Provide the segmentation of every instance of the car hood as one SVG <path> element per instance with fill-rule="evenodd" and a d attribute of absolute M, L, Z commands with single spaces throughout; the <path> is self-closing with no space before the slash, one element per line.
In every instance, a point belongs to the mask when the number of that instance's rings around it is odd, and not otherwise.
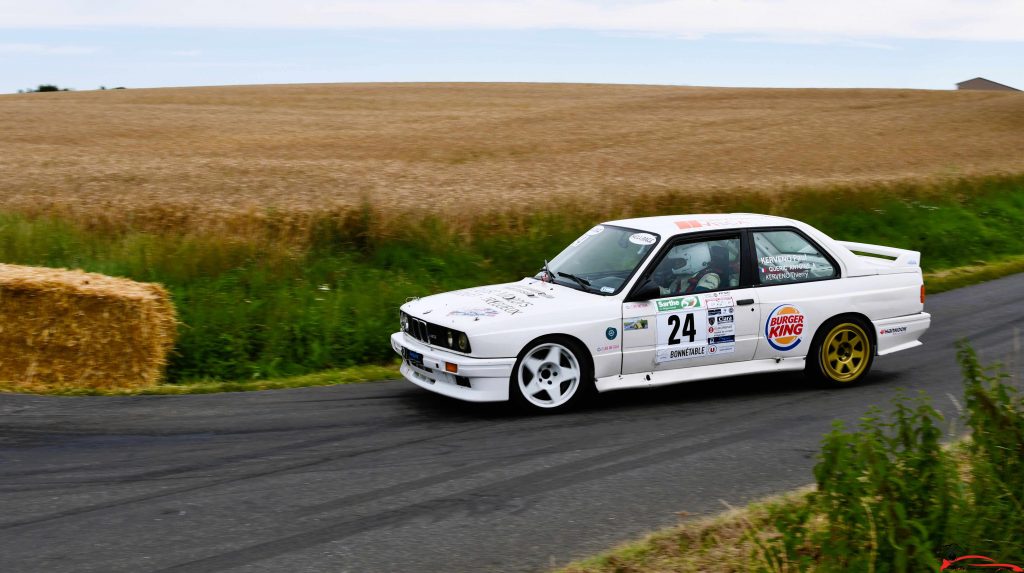
<path fill-rule="evenodd" d="M 429 322 L 469 333 L 486 332 L 509 327 L 525 319 L 535 324 L 538 317 L 549 315 L 555 312 L 563 313 L 567 310 L 593 304 L 604 298 L 599 295 L 584 292 L 565 286 L 527 278 L 517 282 L 477 287 L 429 296 L 411 301 L 402 306 L 402 310 L 411 315 Z"/>

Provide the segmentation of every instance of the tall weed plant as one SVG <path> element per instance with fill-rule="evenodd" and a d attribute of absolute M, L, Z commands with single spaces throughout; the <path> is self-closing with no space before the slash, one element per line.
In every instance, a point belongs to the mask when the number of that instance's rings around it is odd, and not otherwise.
<path fill-rule="evenodd" d="M 804 506 L 781 505 L 773 508 L 772 522 L 778 534 L 770 538 L 753 533 L 762 572 L 899 572 L 938 571 L 941 556 L 951 547 L 1011 563 L 1024 563 L 1024 511 L 1024 401 L 1006 376 L 981 367 L 972 348 L 961 342 L 957 354 L 964 373 L 965 418 L 971 437 L 962 447 L 946 448 L 942 446 L 942 417 L 923 394 L 912 399 L 900 394 L 887 417 L 876 408 L 869 411 L 855 431 L 848 431 L 839 422 L 823 440 L 821 455 L 814 471 L 817 487 Z"/>

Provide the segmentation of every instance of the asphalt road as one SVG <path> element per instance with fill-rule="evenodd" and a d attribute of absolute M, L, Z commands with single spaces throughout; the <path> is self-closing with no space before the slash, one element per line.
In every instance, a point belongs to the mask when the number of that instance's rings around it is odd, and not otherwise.
<path fill-rule="evenodd" d="M 1014 333 L 1024 322 L 1024 274 L 929 298 L 926 308 L 934 317 L 923 347 L 877 360 L 873 376 L 864 385 L 831 391 L 808 387 L 797 374 L 719 380 L 659 389 L 606 394 L 587 411 L 558 416 L 523 417 L 505 407 L 454 402 L 398 381 L 349 386 L 206 396 L 78 397 L 0 396 L 0 571 L 278 571 L 385 572 L 536 571 L 596 552 L 646 531 L 677 522 L 677 512 L 710 513 L 810 482 L 817 444 L 835 418 L 854 420 L 871 404 L 885 405 L 899 388 L 928 390 L 939 409 L 956 417 L 951 397 L 962 394 L 953 341 L 968 336 L 987 360 L 1005 359 L 1020 348 Z"/>

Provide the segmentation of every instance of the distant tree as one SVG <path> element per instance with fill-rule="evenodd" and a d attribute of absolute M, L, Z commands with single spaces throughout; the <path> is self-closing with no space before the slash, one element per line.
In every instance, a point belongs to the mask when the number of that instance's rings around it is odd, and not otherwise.
<path fill-rule="evenodd" d="M 40 92 L 56 92 L 62 90 L 58 86 L 50 84 L 40 84 L 36 89 L 31 91 Z"/>
<path fill-rule="evenodd" d="M 103 91 L 107 89 L 106 87 L 101 85 L 100 87 L 99 85 L 99 90 Z"/>

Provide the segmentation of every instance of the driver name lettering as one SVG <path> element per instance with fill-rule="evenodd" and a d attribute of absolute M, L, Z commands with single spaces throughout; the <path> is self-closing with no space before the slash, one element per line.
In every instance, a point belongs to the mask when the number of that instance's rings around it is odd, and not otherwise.
<path fill-rule="evenodd" d="M 782 265 L 788 263 L 806 262 L 806 255 L 798 254 L 788 254 L 786 255 L 766 256 L 758 258 L 762 265 Z"/>

